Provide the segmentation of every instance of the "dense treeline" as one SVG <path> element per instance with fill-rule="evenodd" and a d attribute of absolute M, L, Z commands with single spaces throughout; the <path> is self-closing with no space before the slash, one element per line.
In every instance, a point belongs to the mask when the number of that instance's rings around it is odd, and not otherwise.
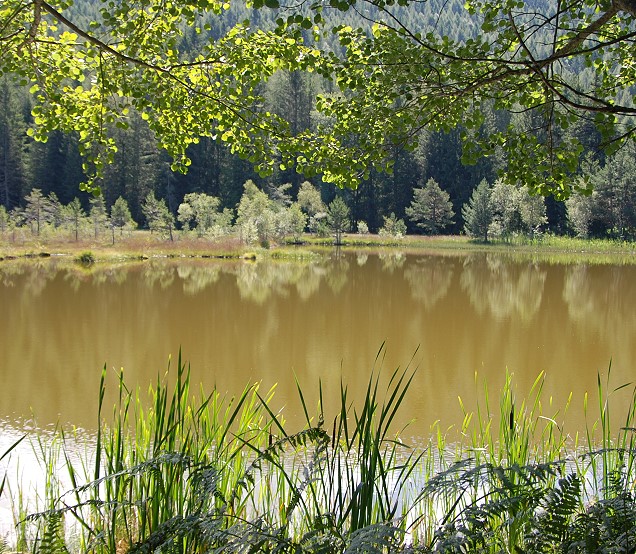
<path fill-rule="evenodd" d="M 598 135 L 582 124 L 575 131 L 588 149 L 580 169 L 595 187 L 591 196 L 573 195 L 565 204 L 546 197 L 543 211 L 533 224 L 524 224 L 521 206 L 504 208 L 502 202 L 526 195 L 520 182 L 520 195 L 497 191 L 497 176 L 504 164 L 503 154 L 477 160 L 476 165 L 462 165 L 461 128 L 445 133 L 421 131 L 416 150 L 395 149 L 392 155 L 393 173 L 387 174 L 372 171 L 356 190 L 339 191 L 331 186 L 322 186 L 318 178 L 309 179 L 319 189 L 325 206 L 330 205 L 336 196 L 342 199 L 348 211 L 346 230 L 358 228 L 358 222 L 373 233 L 401 221 L 409 233 L 453 233 L 466 232 L 485 239 L 504 232 L 549 232 L 632 238 L 636 231 L 636 165 L 633 144 L 607 159 L 597 154 Z M 145 228 L 154 225 L 143 208 L 150 194 L 163 201 L 179 229 L 185 224 L 177 216 L 187 194 L 202 193 L 218 200 L 218 211 L 231 210 L 236 217 L 246 182 L 253 182 L 274 201 L 283 184 L 288 206 L 297 201 L 305 178 L 292 167 L 281 166 L 270 178 L 259 178 L 249 161 L 235 156 L 223 142 L 204 137 L 187 152 L 192 161 L 187 174 L 174 174 L 170 168 L 171 159 L 158 147 L 151 130 L 141 116 L 131 112 L 128 129 L 113 129 L 118 149 L 101 182 L 105 212 L 110 214 L 118 198 L 125 200 L 132 220 Z M 92 211 L 91 197 L 79 194 L 79 184 L 86 179 L 76 136 L 53 132 L 45 144 L 32 141 L 26 133 L 32 122 L 30 92 L 4 75 L 0 81 L 0 203 L 9 215 L 15 208 L 24 210 L 34 189 L 67 207 L 77 198 L 85 215 Z M 280 72 L 263 85 L 264 109 L 289 119 L 291 131 L 296 134 L 317 124 L 313 101 L 317 92 L 329 93 L 321 79 L 309 73 Z M 399 15 L 409 27 L 436 28 L 456 39 L 474 32 L 477 27 L 458 3 L 426 2 L 403 8 Z M 424 223 L 412 210 L 429 182 L 435 182 L 448 197 L 450 213 L 442 225 Z M 249 18 L 254 26 L 269 26 L 274 12 L 249 10 L 236 2 L 222 17 L 210 16 L 207 33 L 218 36 L 237 22 Z M 492 221 L 475 232 L 467 207 L 481 182 L 488 183 L 488 198 L 493 197 Z M 493 112 L 486 113 L 483 134 L 503 129 L 511 122 L 517 129 L 533 131 L 532 113 L 509 114 Z M 74 18 L 86 22 L 97 16 L 99 2 L 87 0 L 74 5 Z M 201 38 L 194 32 L 185 34 L 180 47 L 185 51 L 197 49 Z M 363 25 L 359 15 L 339 14 L 344 24 Z M 582 81 L 587 78 L 584 68 L 571 67 L 570 71 L 580 71 Z M 306 212 L 308 226 L 313 214 Z"/>

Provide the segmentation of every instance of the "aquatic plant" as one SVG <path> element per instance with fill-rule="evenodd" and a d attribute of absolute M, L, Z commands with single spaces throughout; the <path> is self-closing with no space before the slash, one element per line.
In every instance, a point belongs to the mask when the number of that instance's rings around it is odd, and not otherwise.
<path fill-rule="evenodd" d="M 26 435 L 23 435 L 6 449 L 0 456 L 0 462 L 9 456 L 14 449 L 26 438 Z M 6 473 L 2 475 L 2 479 L 0 482 L 0 498 L 4 491 L 7 481 L 7 477 Z"/>
<path fill-rule="evenodd" d="M 86 266 L 94 264 L 96 260 L 95 255 L 90 251 L 84 251 L 77 255 L 75 259 L 76 262 Z"/>
<path fill-rule="evenodd" d="M 129 390 L 121 372 L 118 381 L 119 396 L 112 418 L 107 418 L 104 403 L 107 372 L 103 371 L 99 392 L 99 429 L 90 455 L 77 464 L 63 446 L 69 438 L 60 430 L 57 441 L 35 443 L 47 477 L 42 509 L 22 520 L 21 525 L 35 525 L 32 533 L 22 532 L 32 552 L 150 553 L 231 552 L 574 552 L 633 551 L 636 541 L 634 407 L 629 412 L 615 440 L 612 436 L 607 389 L 599 383 L 601 442 L 595 441 L 596 426 L 590 425 L 586 450 L 572 450 L 556 414 L 544 415 L 541 399 L 543 375 L 539 375 L 527 399 L 516 399 L 512 377 L 507 375 L 495 410 L 486 386 L 474 414 L 467 411 L 460 431 L 465 441 L 449 443 L 439 428 L 426 445 L 413 449 L 400 440 L 401 429 L 394 429 L 396 416 L 415 374 L 410 368 L 392 372 L 385 387 L 375 369 L 366 386 L 366 394 L 360 406 L 351 402 L 346 385 L 340 385 L 340 407 L 332 422 L 325 423 L 322 386 L 316 412 L 309 409 L 300 383 L 296 387 L 307 424 L 296 433 L 287 432 L 283 415 L 271 410 L 272 389 L 262 395 L 257 385 L 248 386 L 236 397 L 192 392 L 189 367 L 179 358 L 174 382 L 158 378 L 147 405 L 138 391 Z M 60 495 L 59 456 L 62 460 L 72 487 Z"/>

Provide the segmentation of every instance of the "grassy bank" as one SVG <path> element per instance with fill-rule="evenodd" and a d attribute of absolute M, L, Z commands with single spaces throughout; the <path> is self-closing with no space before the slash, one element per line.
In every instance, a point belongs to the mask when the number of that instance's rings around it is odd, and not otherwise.
<path fill-rule="evenodd" d="M 452 443 L 440 432 L 415 448 L 403 443 L 394 422 L 413 375 L 409 370 L 394 372 L 387 387 L 379 388 L 377 376 L 370 377 L 362 404 L 352 405 L 346 388 L 340 389 L 340 410 L 333 415 L 307 405 L 300 385 L 297 394 L 306 418 L 305 428 L 288 431 L 282 414 L 270 410 L 272 393 L 250 385 L 237 397 L 193 391 L 187 366 L 182 361 L 151 389 L 149 405 L 139 391 L 130 391 L 120 375 L 119 399 L 113 413 L 104 403 L 105 373 L 99 390 L 101 430 L 90 445 L 91 454 L 77 460 L 70 452 L 71 437 L 60 431 L 47 443 L 33 439 L 47 483 L 35 512 L 27 516 L 20 490 L 2 491 L 16 498 L 18 539 L 10 547 L 26 552 L 264 552 L 632 552 L 636 544 L 634 406 L 613 433 L 606 386 L 599 381 L 598 418 L 583 437 L 569 436 L 559 420 L 563 413 L 544 413 L 541 375 L 526 399 L 515 398 L 514 385 L 509 376 L 494 397 L 484 388 L 476 412 L 467 414 Z M 62 479 L 71 484 L 63 490 Z"/>
<path fill-rule="evenodd" d="M 95 261 L 116 261 L 157 257 L 242 258 L 273 257 L 296 257 L 302 248 L 333 248 L 333 239 L 305 235 L 300 245 L 272 244 L 267 248 L 243 244 L 238 237 L 231 236 L 213 240 L 177 233 L 173 242 L 146 231 L 134 231 L 118 237 L 113 245 L 110 240 L 103 241 L 87 240 L 73 241 L 61 236 L 42 237 L 38 238 L 27 235 L 15 241 L 8 236 L 0 237 L 0 260 L 21 257 L 62 256 L 74 258 L 90 252 Z M 472 240 L 464 236 L 427 236 L 409 235 L 399 239 L 384 236 L 348 234 L 343 237 L 343 248 L 369 248 L 380 249 L 387 248 L 418 252 L 496 252 L 523 255 L 537 254 L 558 256 L 562 255 L 613 258 L 631 260 L 636 252 L 636 243 L 614 240 L 582 239 L 548 235 L 532 240 L 525 237 L 515 237 L 483 243 Z"/>

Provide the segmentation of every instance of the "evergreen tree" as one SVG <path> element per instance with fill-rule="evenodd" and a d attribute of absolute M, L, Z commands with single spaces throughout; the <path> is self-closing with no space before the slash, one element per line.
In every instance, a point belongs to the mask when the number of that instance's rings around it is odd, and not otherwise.
<path fill-rule="evenodd" d="M 314 89 L 309 75 L 300 71 L 278 71 L 268 82 L 265 89 L 266 108 L 288 122 L 290 135 L 297 136 L 311 127 L 311 113 L 314 106 L 313 99 Z M 302 177 L 297 171 L 294 162 L 286 165 L 279 165 L 272 176 L 276 182 L 289 182 L 292 196 L 298 193 Z"/>
<path fill-rule="evenodd" d="M 606 161 L 605 166 L 601 167 L 592 177 L 594 188 L 597 194 L 593 196 L 595 203 L 594 211 L 597 222 L 601 222 L 605 232 L 615 237 L 622 238 L 633 237 L 636 229 L 636 147 L 632 144 L 622 149 Z"/>
<path fill-rule="evenodd" d="M 493 219 L 494 212 L 491 200 L 491 191 L 489 183 L 484 179 L 474 190 L 468 203 L 464 204 L 462 211 L 465 224 L 464 229 L 467 235 L 488 242 L 488 232 Z"/>
<path fill-rule="evenodd" d="M 101 231 L 108 226 L 108 215 L 106 211 L 105 201 L 103 195 L 98 195 L 100 196 L 90 198 L 90 217 L 93 228 L 94 238 L 98 239 Z"/>
<path fill-rule="evenodd" d="M 334 235 L 336 245 L 342 245 L 342 235 L 350 228 L 350 220 L 349 222 L 350 211 L 343 199 L 338 195 L 329 205 L 327 209 L 327 223 L 329 227 Z"/>
<path fill-rule="evenodd" d="M 80 230 L 86 220 L 86 215 L 77 196 L 70 203 L 63 207 L 62 212 L 62 218 L 65 226 L 72 230 L 74 234 L 75 241 L 79 241 L 79 236 Z"/>
<path fill-rule="evenodd" d="M 174 239 L 173 232 L 175 228 L 175 218 L 168 208 L 164 199 L 156 199 L 154 192 L 149 192 L 142 206 L 142 212 L 147 222 L 149 228 L 152 232 L 157 231 L 163 236 L 168 237 L 172 242 Z"/>
<path fill-rule="evenodd" d="M 26 185 L 26 157 L 24 153 L 24 140 L 26 136 L 26 125 L 19 106 L 18 92 L 5 75 L 0 80 L 0 205 L 10 209 L 19 203 Z"/>
<path fill-rule="evenodd" d="M 55 193 L 62 204 L 68 204 L 77 194 L 80 184 L 87 179 L 82 166 L 82 160 L 79 150 L 78 139 L 75 134 L 56 131 L 49 135 L 46 143 L 32 143 L 30 150 L 30 163 L 31 167 L 30 176 L 31 182 L 40 187 L 45 194 Z"/>
<path fill-rule="evenodd" d="M 135 220 L 140 220 L 144 215 L 142 208 L 150 191 L 165 198 L 169 188 L 169 184 L 174 178 L 170 170 L 169 163 L 164 153 L 160 151 L 156 144 L 156 139 L 154 134 L 147 124 L 136 111 L 132 111 L 128 119 L 128 128 L 118 128 L 114 131 L 117 150 L 114 156 L 114 164 L 107 166 L 102 186 L 107 204 L 112 205 L 117 197 L 121 196 L 126 199 L 132 216 Z M 175 212 L 178 206 L 174 206 Z"/>
<path fill-rule="evenodd" d="M 25 222 L 30 225 L 32 234 L 40 236 L 42 227 L 47 220 L 48 215 L 49 199 L 43 195 L 41 189 L 35 188 L 26 196 L 25 195 L 26 204 L 24 211 Z"/>
<path fill-rule="evenodd" d="M 448 193 L 442 190 L 437 182 L 431 177 L 424 188 L 415 189 L 413 199 L 410 206 L 405 210 L 408 217 L 427 233 L 432 234 L 437 234 L 442 231 L 453 222 L 453 218 L 454 214 L 452 204 Z"/>
<path fill-rule="evenodd" d="M 57 194 L 53 191 L 48 195 L 44 208 L 46 214 L 45 217 L 46 221 L 52 223 L 56 229 L 63 225 L 65 221 L 64 205 L 62 203 L 58 198 Z"/>
<path fill-rule="evenodd" d="M 4 205 L 0 204 L 0 232 L 4 234 L 6 231 L 8 227 L 9 223 L 9 215 Z"/>
<path fill-rule="evenodd" d="M 112 242 L 115 243 L 115 228 L 120 228 L 120 235 L 123 234 L 123 228 L 128 227 L 132 228 L 136 227 L 136 223 L 133 219 L 126 200 L 120 196 L 117 199 L 111 207 L 110 216 L 110 221 L 112 233 Z"/>

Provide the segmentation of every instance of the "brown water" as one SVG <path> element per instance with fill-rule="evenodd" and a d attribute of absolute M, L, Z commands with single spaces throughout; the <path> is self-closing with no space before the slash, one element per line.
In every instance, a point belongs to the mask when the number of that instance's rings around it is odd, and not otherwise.
<path fill-rule="evenodd" d="M 374 364 L 385 378 L 398 366 L 418 369 L 402 412 L 404 420 L 416 418 L 409 434 L 425 435 L 433 422 L 440 419 L 444 427 L 462 422 L 459 395 L 471 406 L 483 380 L 488 381 L 492 396 L 503 382 L 506 369 L 513 373 L 520 396 L 527 392 L 540 371 L 546 371 L 545 398 L 554 397 L 555 405 L 562 406 L 572 391 L 571 431 L 583 428 L 582 407 L 586 391 L 596 398 L 597 371 L 605 378 L 611 360 L 614 387 L 633 380 L 636 366 L 636 266 L 625 265 L 554 264 L 512 260 L 495 254 L 445 255 L 354 253 L 331 254 L 304 262 L 187 261 L 183 260 L 148 261 L 87 271 L 52 259 L 29 262 L 4 261 L 0 266 L 0 417 L 6 430 L 20 427 L 34 415 L 40 427 L 58 421 L 92 429 L 96 424 L 97 392 L 102 366 L 109 368 L 114 386 L 116 372 L 123 366 L 128 383 L 146 388 L 165 372 L 171 355 L 175 364 L 180 347 L 196 381 L 237 395 L 248 383 L 260 381 L 265 390 L 278 382 L 275 405 L 283 407 L 290 425 L 301 424 L 295 377 L 313 404 L 322 379 L 328 409 L 336 409 L 341 378 L 353 393 L 362 396 Z M 620 391 L 614 404 L 625 407 L 631 392 Z M 380 361 L 374 359 L 384 343 Z"/>

